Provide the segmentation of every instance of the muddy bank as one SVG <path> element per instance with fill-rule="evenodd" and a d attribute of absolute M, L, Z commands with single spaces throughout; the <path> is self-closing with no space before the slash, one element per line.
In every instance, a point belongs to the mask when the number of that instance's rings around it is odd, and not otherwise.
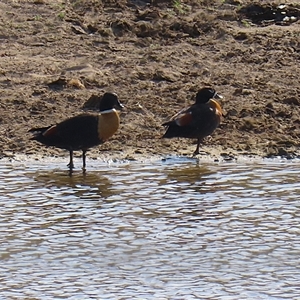
<path fill-rule="evenodd" d="M 213 86 L 224 98 L 221 104 L 224 110 L 224 117 L 221 125 L 212 136 L 206 139 L 202 148 L 204 155 L 231 157 L 242 155 L 269 157 L 280 155 L 291 158 L 299 155 L 300 111 L 299 62 L 300 37 L 299 16 L 300 5 L 297 0 L 279 8 L 279 2 L 273 1 L 255 5 L 250 1 L 150 1 L 91 1 L 50 1 L 37 0 L 27 1 L 11 1 L 5 0 L 0 3 L 0 22 L 0 92 L 1 100 L 0 123 L 0 157 L 10 157 L 19 154 L 39 157 L 56 156 L 68 156 L 66 152 L 57 149 L 47 148 L 29 140 L 28 128 L 49 125 L 81 112 L 83 104 L 92 95 L 101 95 L 105 91 L 115 91 L 126 108 L 121 117 L 121 126 L 117 134 L 108 142 L 91 150 L 88 157 L 135 158 L 154 155 L 191 155 L 195 147 L 194 141 L 182 139 L 161 140 L 164 128 L 160 125 L 181 108 L 191 104 L 198 89 L 207 85 Z"/>

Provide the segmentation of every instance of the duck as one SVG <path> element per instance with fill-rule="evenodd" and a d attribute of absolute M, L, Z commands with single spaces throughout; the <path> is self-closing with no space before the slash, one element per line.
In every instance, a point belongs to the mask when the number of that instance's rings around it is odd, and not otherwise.
<path fill-rule="evenodd" d="M 47 146 L 52 146 L 69 151 L 70 160 L 68 164 L 70 174 L 74 168 L 73 159 L 73 151 L 82 151 L 83 170 L 84 174 L 86 170 L 86 153 L 89 149 L 105 142 L 116 133 L 120 125 L 119 110 L 121 110 L 125 107 L 120 103 L 117 93 L 105 92 L 103 96 L 101 97 L 99 105 L 99 112 L 97 113 L 86 112 L 73 117 L 71 117 L 59 123 L 45 127 L 33 128 L 29 130 L 33 135 L 30 139 Z"/>
<path fill-rule="evenodd" d="M 194 156 L 200 153 L 199 151 L 202 140 L 213 133 L 220 124 L 222 116 L 222 109 L 219 103 L 215 99 L 220 99 L 224 98 L 211 87 L 203 87 L 197 92 L 196 96 L 195 103 L 188 108 L 184 108 L 180 111 L 168 121 L 162 124 L 163 126 L 167 127 L 166 131 L 162 138 L 184 138 L 197 139 L 197 144 L 196 149 L 193 154 Z"/>

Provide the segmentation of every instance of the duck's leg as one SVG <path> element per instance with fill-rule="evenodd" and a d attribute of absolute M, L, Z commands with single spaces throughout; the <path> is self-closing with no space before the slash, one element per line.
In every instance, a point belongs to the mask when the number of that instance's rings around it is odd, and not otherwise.
<path fill-rule="evenodd" d="M 68 166 L 70 171 L 71 173 L 74 167 L 73 160 L 73 150 L 71 150 L 69 151 L 70 155 L 70 160 L 67 166 Z"/>
<path fill-rule="evenodd" d="M 193 156 L 197 155 L 201 152 L 199 152 L 200 146 L 200 142 L 201 144 L 202 139 L 198 138 L 197 142 L 197 146 L 195 152 L 194 150 Z"/>
<path fill-rule="evenodd" d="M 82 154 L 83 164 L 83 168 L 82 169 L 84 174 L 86 171 L 86 154 L 87 150 L 82 150 Z"/>

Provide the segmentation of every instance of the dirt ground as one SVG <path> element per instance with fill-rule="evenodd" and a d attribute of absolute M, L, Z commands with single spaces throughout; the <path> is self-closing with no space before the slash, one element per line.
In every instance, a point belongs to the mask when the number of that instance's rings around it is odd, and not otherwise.
<path fill-rule="evenodd" d="M 202 86 L 212 86 L 225 97 L 221 102 L 224 112 L 222 123 L 212 136 L 206 139 L 202 147 L 203 153 L 217 157 L 233 158 L 239 155 L 270 157 L 274 156 L 297 157 L 300 153 L 300 93 L 299 76 L 300 58 L 300 1 L 267 1 L 219 0 L 156 1 L 94 0 L 0 0 L 0 157 L 13 157 L 19 154 L 37 157 L 69 156 L 66 151 L 45 147 L 29 139 L 28 130 L 33 127 L 50 125 L 82 112 L 82 105 L 93 95 L 101 95 L 106 91 L 115 91 L 126 108 L 121 117 L 121 125 L 118 132 L 111 140 L 89 152 L 87 157 L 131 159 L 156 155 L 191 155 L 195 149 L 195 141 L 184 139 L 161 140 L 165 129 L 160 125 L 180 109 L 192 103 L 196 93 Z"/>

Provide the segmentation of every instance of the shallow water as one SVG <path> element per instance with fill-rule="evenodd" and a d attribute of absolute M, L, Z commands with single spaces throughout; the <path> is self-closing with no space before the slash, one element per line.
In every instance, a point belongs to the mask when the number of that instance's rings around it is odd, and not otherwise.
<path fill-rule="evenodd" d="M 88 170 L 85 177 L 78 169 L 71 178 L 66 171 L 65 161 L 44 162 L 28 161 L 0 161 L 0 203 L 1 207 L 0 234 L 0 299 L 188 299 L 300 299 L 300 274 L 299 270 L 300 252 L 300 188 L 299 177 L 300 161 L 261 160 L 257 161 L 218 162 L 173 158 L 165 161 L 157 160 L 142 162 L 107 163 L 93 160 L 88 162 Z"/>

